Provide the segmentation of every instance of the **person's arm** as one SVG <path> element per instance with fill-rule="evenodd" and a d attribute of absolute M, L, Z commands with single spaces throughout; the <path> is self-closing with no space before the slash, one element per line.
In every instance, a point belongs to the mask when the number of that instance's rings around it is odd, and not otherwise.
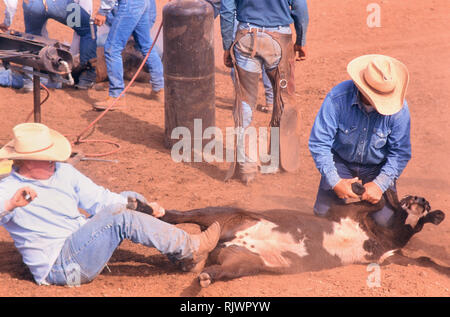
<path fill-rule="evenodd" d="M 313 126 L 311 132 L 309 140 L 309 149 L 316 165 L 319 171 L 325 178 L 330 187 L 334 188 L 341 179 L 334 164 L 333 155 L 331 151 L 334 142 L 338 127 L 339 108 L 333 103 L 329 93 L 325 99 L 317 115 Z"/>
<path fill-rule="evenodd" d="M 78 206 L 91 215 L 95 214 L 106 206 L 118 204 L 125 206 L 127 205 L 127 198 L 117 193 L 112 192 L 105 188 L 94 183 L 93 181 L 69 164 L 66 164 L 67 172 L 67 177 L 71 178 L 74 188 L 78 198 Z"/>
<path fill-rule="evenodd" d="M 111 11 L 113 10 L 117 0 L 101 0 L 100 8 L 99 9 L 95 15 L 94 19 L 94 23 L 99 26 L 103 25 L 106 21 L 106 18 Z"/>
<path fill-rule="evenodd" d="M 220 15 L 220 22 L 224 55 L 223 57 L 225 66 L 229 67 L 233 67 L 231 59 L 230 50 L 234 37 L 234 27 L 236 12 L 236 5 L 235 0 L 221 0 Z"/>
<path fill-rule="evenodd" d="M 380 174 L 375 178 L 373 182 L 378 185 L 383 192 L 385 192 L 401 174 L 411 158 L 410 126 L 410 115 L 407 103 L 405 100 L 402 110 L 393 116 L 393 123 L 391 127 L 391 132 L 388 137 L 387 143 L 388 149 L 388 154 L 386 158 L 386 162 L 381 169 Z"/>
<path fill-rule="evenodd" d="M 306 58 L 306 35 L 309 22 L 309 14 L 306 0 L 292 0 L 291 5 L 291 14 L 294 21 L 294 25 L 296 32 L 296 41 L 294 45 L 294 49 L 298 54 L 299 59 L 302 60 Z"/>
<path fill-rule="evenodd" d="M 214 12 L 214 19 L 218 16 L 220 12 L 221 0 L 205 0 L 208 2 L 212 5 Z"/>
<path fill-rule="evenodd" d="M 3 0 L 5 4 L 5 13 L 4 22 L 0 24 L 0 30 L 5 31 L 11 26 L 13 19 L 14 16 L 16 12 L 18 3 L 18 0 Z"/>
<path fill-rule="evenodd" d="M 15 208 L 19 207 L 23 207 L 29 204 L 33 200 L 35 199 L 37 195 L 35 191 L 31 188 L 27 186 L 24 186 L 16 191 L 11 198 L 6 198 L 6 192 L 0 190 L 0 195 L 3 199 L 0 198 L 0 219 L 1 223 L 5 223 L 10 219 L 13 212 Z"/>

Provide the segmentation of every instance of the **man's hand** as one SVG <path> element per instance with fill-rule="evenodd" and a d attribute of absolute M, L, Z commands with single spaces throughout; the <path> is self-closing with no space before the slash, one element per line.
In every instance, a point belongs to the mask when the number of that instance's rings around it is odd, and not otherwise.
<path fill-rule="evenodd" d="M 159 218 L 165 215 L 165 209 L 159 205 L 159 204 L 155 202 L 152 202 L 148 205 L 153 209 L 153 213 L 152 215 L 157 218 Z"/>
<path fill-rule="evenodd" d="M 223 57 L 224 65 L 227 67 L 232 68 L 233 66 L 233 64 L 231 56 L 230 50 L 225 50 L 224 53 Z"/>
<path fill-rule="evenodd" d="M 12 198 L 5 203 L 5 210 L 10 211 L 11 211 L 17 207 L 23 207 L 27 205 L 33 200 L 37 197 L 37 195 L 35 191 L 29 187 L 23 187 L 16 191 L 16 192 Z"/>
<path fill-rule="evenodd" d="M 360 199 L 368 201 L 370 203 L 375 204 L 379 202 L 382 196 L 383 192 L 379 186 L 375 183 L 374 182 L 371 182 L 364 184 L 365 191 Z"/>
<path fill-rule="evenodd" d="M 147 203 L 144 202 L 139 199 L 132 197 L 128 197 L 127 208 L 133 210 L 135 210 L 139 212 L 145 213 L 154 217 L 159 218 L 165 215 L 165 210 L 159 204 L 155 202 Z"/>
<path fill-rule="evenodd" d="M 0 24 L 0 30 L 4 32 L 8 31 L 9 27 L 10 26 L 5 25 L 7 24 L 1 23 Z"/>
<path fill-rule="evenodd" d="M 101 14 L 97 12 L 94 19 L 94 23 L 98 26 L 103 26 L 101 25 L 105 24 L 106 20 L 106 16 L 102 15 Z"/>
<path fill-rule="evenodd" d="M 342 179 L 337 183 L 333 189 L 337 196 L 342 199 L 353 198 L 358 198 L 358 195 L 357 195 L 352 191 L 351 184 L 359 181 L 357 177 L 356 177 L 352 179 Z"/>
<path fill-rule="evenodd" d="M 306 59 L 306 47 L 303 47 L 297 44 L 295 44 L 294 47 L 294 52 L 296 56 L 296 61 L 301 61 Z"/>

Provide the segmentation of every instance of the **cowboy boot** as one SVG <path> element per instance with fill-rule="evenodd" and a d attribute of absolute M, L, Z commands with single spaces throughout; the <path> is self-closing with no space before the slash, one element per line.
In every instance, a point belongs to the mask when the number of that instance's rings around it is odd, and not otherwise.
<path fill-rule="evenodd" d="M 114 106 L 111 107 L 109 111 L 120 110 L 127 110 L 126 96 L 122 96 L 121 98 L 108 96 L 105 100 L 96 102 L 93 105 L 93 109 L 97 111 L 104 111 L 109 108 L 112 103 L 115 102 Z"/>
<path fill-rule="evenodd" d="M 221 229 L 219 222 L 215 222 L 211 225 L 204 231 L 199 234 L 192 235 L 190 236 L 193 241 L 198 241 L 199 247 L 193 254 L 193 258 L 188 261 L 181 261 L 181 267 L 183 271 L 197 272 L 198 273 L 202 270 L 206 262 L 209 253 L 216 247 L 220 237 Z"/>

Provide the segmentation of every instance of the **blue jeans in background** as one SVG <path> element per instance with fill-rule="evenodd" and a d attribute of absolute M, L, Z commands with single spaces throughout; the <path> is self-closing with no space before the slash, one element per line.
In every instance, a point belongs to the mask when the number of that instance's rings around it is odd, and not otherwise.
<path fill-rule="evenodd" d="M 344 179 L 349 179 L 357 177 L 361 180 L 363 184 L 373 181 L 379 174 L 383 164 L 377 165 L 371 165 L 371 166 L 347 162 L 341 159 L 338 155 L 334 154 L 334 160 L 337 171 L 340 177 Z M 345 200 L 339 198 L 328 184 L 325 178 L 322 175 L 320 182 L 318 191 L 314 207 L 314 213 L 318 216 L 325 217 L 333 204 L 340 205 L 345 204 Z M 373 218 L 380 226 L 389 227 L 394 212 L 386 203 L 385 206 L 379 211 L 373 214 Z M 390 188 L 392 190 L 396 192 L 395 182 Z"/>
<path fill-rule="evenodd" d="M 26 88 L 33 89 L 32 77 L 31 73 L 25 76 L 23 74 L 13 71 L 10 69 L 5 69 L 2 67 L 0 67 L 0 87 L 9 87 L 17 89 Z M 62 84 L 59 82 L 55 82 L 51 80 L 44 77 L 40 77 L 40 82 L 48 88 L 62 88 Z"/>
<path fill-rule="evenodd" d="M 42 0 L 29 0 L 28 3 L 23 0 L 23 7 L 25 27 L 25 32 L 36 35 L 41 35 L 42 27 L 48 19 L 53 19 L 63 24 L 68 25 L 68 21 L 72 23 L 72 19 L 68 16 L 76 12 L 68 6 L 75 3 L 73 0 L 50 0 L 46 1 L 48 10 L 45 8 Z M 80 25 L 70 26 L 80 37 L 80 61 L 81 65 L 85 65 L 90 59 L 96 58 L 96 40 L 91 38 L 90 26 L 89 22 L 90 14 L 80 7 Z"/>
<path fill-rule="evenodd" d="M 58 257 L 46 279 L 47 284 L 78 286 L 91 281 L 100 274 L 114 252 L 124 239 L 150 247 L 154 247 L 163 254 L 168 256 L 171 261 L 192 259 L 194 251 L 199 249 L 198 242 L 192 241 L 186 232 L 172 225 L 146 214 L 127 209 L 121 205 L 113 205 L 104 209 L 92 217 L 79 229 L 67 239 Z"/>
<path fill-rule="evenodd" d="M 154 0 L 120 0 L 117 11 L 113 20 L 105 45 L 105 57 L 108 76 L 110 84 L 109 89 L 109 95 L 112 97 L 118 97 L 124 88 L 122 52 L 130 36 L 133 36 L 142 54 L 146 56 L 153 42 L 150 34 L 150 30 L 155 20 L 153 17 L 152 10 L 156 13 L 156 6 Z M 164 88 L 163 67 L 161 60 L 156 49 L 153 49 L 150 54 L 146 62 L 151 76 L 150 82 L 152 85 L 152 90 L 156 92 Z"/>

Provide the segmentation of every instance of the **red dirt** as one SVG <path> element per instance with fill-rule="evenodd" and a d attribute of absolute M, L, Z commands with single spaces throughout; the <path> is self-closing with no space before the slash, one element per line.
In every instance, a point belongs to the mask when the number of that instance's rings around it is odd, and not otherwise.
<path fill-rule="evenodd" d="M 170 209 L 184 210 L 214 205 L 233 205 L 258 210 L 282 207 L 310 213 L 320 177 L 307 148 L 307 140 L 315 115 L 328 91 L 336 84 L 347 79 L 346 65 L 353 58 L 364 54 L 379 53 L 396 57 L 408 66 L 411 78 L 407 95 L 412 117 L 413 157 L 398 183 L 399 194 L 417 194 L 427 198 L 434 209 L 447 211 L 450 195 L 448 191 L 450 171 L 449 111 L 450 89 L 450 33 L 448 27 L 448 0 L 377 0 L 381 8 L 381 28 L 370 28 L 366 25 L 368 0 L 309 1 L 310 23 L 307 41 L 308 59 L 297 64 L 296 75 L 297 102 L 301 110 L 304 128 L 302 138 L 304 149 L 301 159 L 303 166 L 299 172 L 260 176 L 248 187 L 236 180 L 224 184 L 222 180 L 228 166 L 224 163 L 176 163 L 171 160 L 170 153 L 163 145 L 164 123 L 164 104 L 145 99 L 150 92 L 150 85 L 136 83 L 128 95 L 129 111 L 109 112 L 98 124 L 90 139 L 107 139 L 120 142 L 122 150 L 105 158 L 120 160 L 119 164 L 83 162 L 76 166 L 96 182 L 115 191 L 134 190 Z M 35 284 L 7 232 L 0 227 L 0 296 L 275 296 L 450 296 L 450 278 L 431 269 L 417 266 L 388 265 L 381 268 L 381 287 L 368 288 L 366 281 L 370 273 L 365 265 L 353 265 L 317 272 L 278 276 L 265 274 L 216 283 L 205 289 L 198 289 L 194 274 L 180 272 L 158 251 L 125 241 L 115 253 L 108 265 L 112 272 L 105 271 L 92 283 L 78 287 L 39 286 Z M 67 90 L 52 90 L 50 98 L 43 106 L 42 122 L 68 135 L 79 134 L 99 114 L 90 110 L 92 102 L 105 96 L 106 92 Z M 410 241 L 404 251 L 411 256 L 428 256 L 443 265 L 450 266 L 449 246 L 450 222 L 448 218 L 438 226 L 428 225 Z M 216 125 L 222 128 L 233 125 L 231 112 L 233 93 L 229 71 L 223 66 L 219 20 L 215 22 L 216 68 Z M 3 116 L 0 131 L 0 145 L 11 139 L 11 128 L 24 120 L 32 109 L 32 94 L 23 95 L 12 89 L 0 88 L 0 110 Z M 50 37 L 71 42 L 71 30 L 52 20 L 49 24 Z M 102 152 L 111 148 L 100 144 L 82 147 L 85 152 Z M 22 9 L 18 8 L 13 29 L 23 30 Z M 266 114 L 256 112 L 255 117 L 261 126 L 267 126 L 270 119 Z M 161 10 L 166 1 L 157 1 L 159 14 L 156 28 L 161 18 Z M 198 230 L 195 226 L 185 225 L 186 230 Z M 264 102 L 261 84 L 260 103 Z M 5 5 L 0 1 L 1 12 Z"/>

